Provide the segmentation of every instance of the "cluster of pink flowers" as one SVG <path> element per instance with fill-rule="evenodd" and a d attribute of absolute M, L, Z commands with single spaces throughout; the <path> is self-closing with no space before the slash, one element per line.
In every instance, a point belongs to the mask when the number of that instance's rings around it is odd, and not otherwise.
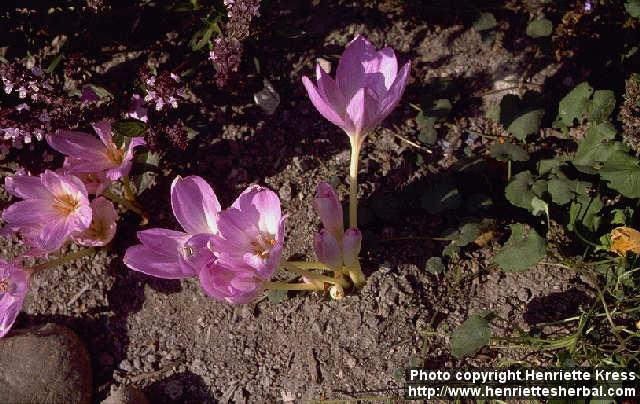
<path fill-rule="evenodd" d="M 185 90 L 181 83 L 180 77 L 174 73 L 165 71 L 156 76 L 149 74 L 146 70 L 142 70 L 141 77 L 146 90 L 146 94 L 143 100 L 154 106 L 155 111 L 160 111 L 165 107 L 177 108 L 179 99 L 184 97 Z"/>
<path fill-rule="evenodd" d="M 157 228 L 141 231 L 137 234 L 141 244 L 128 249 L 124 258 L 125 264 L 134 270 L 164 279 L 179 279 L 197 276 L 205 293 L 215 299 L 232 303 L 246 303 L 263 291 L 262 285 L 271 278 L 280 261 L 284 239 L 284 218 L 281 214 L 280 201 L 274 191 L 258 186 L 249 186 L 228 209 L 222 210 L 213 189 L 201 177 L 191 176 L 186 178 L 176 177 L 171 188 L 171 203 L 174 214 L 184 231 Z"/>
<path fill-rule="evenodd" d="M 111 182 L 129 174 L 133 157 L 133 149 L 145 143 L 139 138 L 133 138 L 119 147 L 114 143 L 110 123 L 102 122 L 93 126 L 100 140 L 89 134 L 70 131 L 60 131 L 46 138 L 50 146 L 66 155 L 63 167 L 56 171 L 47 170 L 39 176 L 25 175 L 15 175 L 5 178 L 5 188 L 8 193 L 20 199 L 2 211 L 2 219 L 6 224 L 0 231 L 2 235 L 18 234 L 29 248 L 25 256 L 45 256 L 59 249 L 71 241 L 83 246 L 98 247 L 108 245 L 116 233 L 118 214 L 112 202 L 100 195 Z M 0 337 L 4 336 L 13 324 L 28 290 L 28 283 L 31 272 L 22 268 L 20 258 L 11 263 L 0 260 Z M 90 200 L 90 195 L 96 196 Z"/>
<path fill-rule="evenodd" d="M 316 85 L 306 76 L 303 81 L 312 102 L 323 116 L 346 132 L 351 139 L 352 159 L 350 174 L 350 226 L 345 231 L 342 205 L 336 191 L 326 182 L 319 183 L 313 204 L 324 226 L 314 234 L 313 247 L 320 262 L 308 263 L 309 268 L 334 271 L 334 277 L 320 275 L 282 260 L 285 221 L 278 197 L 272 190 L 256 185 L 249 186 L 226 210 L 222 208 L 212 187 L 200 176 L 176 177 L 172 184 L 170 194 L 172 211 L 183 230 L 152 228 L 136 233 L 140 243 L 127 249 L 123 261 L 130 269 L 163 279 L 198 278 L 203 291 L 213 299 L 234 304 L 249 303 L 270 287 L 289 288 L 291 284 L 270 281 L 276 270 L 282 266 L 301 276 L 304 282 L 292 285 L 295 290 L 323 290 L 327 282 L 337 289 L 350 285 L 343 278 L 348 275 L 356 287 L 364 282 L 358 257 L 363 236 L 357 226 L 357 179 L 357 157 L 364 139 L 397 105 L 408 80 L 409 62 L 399 69 L 393 49 L 387 48 L 378 51 L 363 37 L 358 36 L 348 46 L 339 62 L 335 81 L 318 66 Z M 142 137 L 127 138 L 120 145 L 115 141 L 109 122 L 100 122 L 93 125 L 97 136 L 75 131 L 59 131 L 46 137 L 50 146 L 66 156 L 63 167 L 55 172 L 47 170 L 39 176 L 15 175 L 5 179 L 5 190 L 22 200 L 11 205 L 1 213 L 5 225 L 1 234 L 17 233 L 30 248 L 28 255 L 45 256 L 71 241 L 84 246 L 105 246 L 115 237 L 118 215 L 106 191 L 111 182 L 126 178 L 131 169 L 135 149 L 145 144 Z M 14 322 L 27 292 L 32 270 L 23 270 L 18 261 L 10 262 L 0 260 L 0 337 L 4 336 Z M 178 79 L 166 75 L 146 78 L 147 92 L 144 100 L 153 104 L 158 112 L 166 105 L 174 106 Z M 225 0 L 231 18 L 257 14 L 258 1 Z M 132 108 L 126 116 L 146 122 L 148 113 L 141 96 L 134 96 Z"/>

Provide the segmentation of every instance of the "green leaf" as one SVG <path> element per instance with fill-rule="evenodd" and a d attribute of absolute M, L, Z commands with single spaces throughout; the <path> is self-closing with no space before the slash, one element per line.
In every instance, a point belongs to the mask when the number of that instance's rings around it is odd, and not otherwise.
<path fill-rule="evenodd" d="M 428 186 L 421 199 L 421 206 L 431 214 L 437 214 L 449 210 L 457 209 L 461 203 L 461 194 L 451 179 L 443 179 Z"/>
<path fill-rule="evenodd" d="M 460 247 L 465 246 L 474 241 L 475 241 L 480 234 L 480 226 L 476 223 L 468 223 L 463 225 L 460 229 L 460 234 L 457 242 Z"/>
<path fill-rule="evenodd" d="M 214 33 L 220 35 L 221 31 L 218 25 L 218 18 L 211 21 L 206 21 L 204 27 L 195 33 L 192 37 L 189 43 L 193 52 L 197 51 L 201 49 L 210 43 L 211 38 Z"/>
<path fill-rule="evenodd" d="M 628 198 L 640 198 L 640 161 L 629 154 L 619 150 L 612 153 L 607 160 L 604 165 L 599 171 L 600 176 L 603 180 L 608 181 L 608 186 Z"/>
<path fill-rule="evenodd" d="M 588 112 L 588 116 L 590 123 L 598 124 L 607 121 L 609 117 L 615 109 L 616 101 L 614 92 L 610 90 L 596 90 L 593 95 L 593 99 Z"/>
<path fill-rule="evenodd" d="M 436 99 L 430 109 L 427 111 L 427 115 L 435 117 L 439 120 L 443 120 L 448 116 L 452 109 L 452 102 L 448 99 Z"/>
<path fill-rule="evenodd" d="M 578 148 L 572 162 L 577 167 L 581 166 L 592 167 L 598 163 L 606 161 L 611 153 L 616 149 L 611 147 L 611 141 L 615 139 L 616 133 L 615 127 L 609 121 L 595 126 L 590 126 L 586 133 L 585 137 L 578 144 Z"/>
<path fill-rule="evenodd" d="M 157 173 L 155 173 L 150 171 L 146 171 L 139 175 L 138 175 L 133 178 L 133 183 L 136 189 L 136 194 L 139 195 L 148 189 L 152 188 L 156 183 Z"/>
<path fill-rule="evenodd" d="M 538 263 L 546 255 L 546 247 L 545 240 L 535 232 L 535 230 L 526 228 L 523 224 L 510 224 L 511 232 L 511 236 L 507 242 L 496 255 L 493 261 L 500 266 L 503 270 L 513 272 L 521 272 L 526 270 Z"/>
<path fill-rule="evenodd" d="M 548 192 L 548 184 L 546 180 L 537 180 L 531 185 L 531 190 L 536 197 L 541 198 Z"/>
<path fill-rule="evenodd" d="M 563 205 L 569 203 L 573 199 L 575 194 L 573 193 L 571 188 L 571 184 L 564 180 L 559 178 L 555 178 L 548 181 L 548 191 L 552 198 L 553 202 L 559 205 Z"/>
<path fill-rule="evenodd" d="M 535 196 L 531 189 L 533 182 L 533 177 L 529 171 L 525 171 L 514 175 L 505 189 L 505 195 L 507 200 L 513 205 L 530 211 L 532 207 L 531 202 Z"/>
<path fill-rule="evenodd" d="M 434 125 L 438 118 L 431 116 L 425 116 L 424 112 L 420 111 L 416 117 L 416 123 L 419 131 L 418 139 L 423 143 L 427 145 L 434 145 L 437 140 L 437 132 L 434 127 Z"/>
<path fill-rule="evenodd" d="M 445 267 L 443 263 L 442 258 L 438 257 L 431 257 L 426 261 L 425 268 L 426 270 L 434 275 L 437 275 L 445 271 Z"/>
<path fill-rule="evenodd" d="M 600 212 L 603 207 L 603 203 L 598 195 L 591 196 L 587 195 L 577 195 L 576 199 L 571 204 L 569 214 L 570 219 L 567 227 L 570 231 L 574 231 L 577 225 L 583 227 L 595 233 L 601 222 Z"/>
<path fill-rule="evenodd" d="M 159 153 L 151 152 L 152 151 L 147 151 L 142 153 L 138 153 L 135 158 L 135 160 L 138 164 L 142 164 L 151 167 L 158 167 L 160 162 L 161 157 Z"/>
<path fill-rule="evenodd" d="M 531 211 L 533 215 L 534 216 L 538 216 L 544 213 L 548 220 L 549 216 L 549 208 L 547 202 L 537 197 L 534 197 L 531 202 L 532 207 Z"/>
<path fill-rule="evenodd" d="M 492 29 L 497 25 L 497 21 L 492 13 L 485 12 L 480 14 L 478 18 L 473 25 L 476 31 L 480 32 Z"/>
<path fill-rule="evenodd" d="M 575 121 L 582 123 L 586 117 L 591 103 L 590 98 L 593 93 L 593 89 L 586 81 L 577 86 L 559 102 L 558 116 L 554 125 L 556 127 L 569 127 L 573 126 Z"/>
<path fill-rule="evenodd" d="M 537 169 L 539 174 L 542 175 L 553 172 L 557 172 L 564 161 L 557 158 L 553 159 L 546 159 L 538 161 Z"/>
<path fill-rule="evenodd" d="M 622 209 L 614 209 L 611 213 L 613 217 L 610 223 L 620 225 L 624 225 L 628 224 L 633 216 L 634 211 L 631 207 L 626 207 Z"/>
<path fill-rule="evenodd" d="M 491 330 L 485 315 L 475 314 L 470 317 L 451 334 L 450 339 L 450 349 L 451 353 L 455 358 L 460 359 L 474 354 L 490 342 L 491 334 Z"/>
<path fill-rule="evenodd" d="M 511 133 L 518 139 L 524 141 L 527 136 L 538 133 L 541 121 L 544 115 L 544 110 L 541 105 L 541 97 L 539 93 L 528 91 L 521 100 L 518 96 L 512 94 L 508 94 L 503 97 L 500 103 L 500 123 Z"/>
<path fill-rule="evenodd" d="M 118 134 L 122 136 L 130 137 L 143 136 L 145 131 L 145 127 L 143 123 L 138 120 L 123 120 L 117 121 L 113 124 L 113 130 Z"/>
<path fill-rule="evenodd" d="M 526 28 L 526 33 L 529 37 L 536 38 L 545 37 L 550 36 L 553 31 L 553 25 L 551 21 L 545 18 L 541 18 L 530 22 L 529 23 Z"/>
<path fill-rule="evenodd" d="M 631 17 L 636 18 L 640 18 L 640 0 L 627 0 L 624 6 L 627 12 Z"/>
<path fill-rule="evenodd" d="M 527 161 L 529 157 L 528 153 L 524 149 L 518 145 L 508 142 L 503 143 L 495 143 L 490 146 L 489 152 L 490 156 L 494 158 L 499 161 Z"/>

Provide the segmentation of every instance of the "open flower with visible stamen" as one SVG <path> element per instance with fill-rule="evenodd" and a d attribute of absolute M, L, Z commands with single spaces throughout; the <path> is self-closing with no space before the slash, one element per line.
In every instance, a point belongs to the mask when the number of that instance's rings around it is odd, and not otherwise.
<path fill-rule="evenodd" d="M 72 235 L 73 240 L 79 244 L 85 246 L 105 246 L 112 240 L 116 233 L 117 225 L 118 215 L 112 202 L 103 197 L 98 197 L 90 202 L 92 213 L 92 221 L 89 228 L 81 232 L 76 233 Z"/>
<path fill-rule="evenodd" d="M 29 278 L 26 272 L 18 266 L 0 259 L 0 338 L 6 335 L 14 323 L 22 307 L 24 299 L 27 293 Z"/>
<path fill-rule="evenodd" d="M 69 160 L 68 164 L 70 172 L 77 173 L 96 173 L 105 170 L 107 178 L 114 181 L 126 175 L 130 172 L 134 155 L 134 148 L 145 144 L 143 137 L 135 137 L 131 138 L 119 147 L 114 142 L 110 123 L 105 121 L 93 125 L 94 129 L 99 137 L 99 141 L 93 136 L 83 132 L 67 131 L 59 131 L 52 135 L 47 136 L 47 141 L 52 148 L 68 156 Z"/>
<path fill-rule="evenodd" d="M 69 238 L 72 234 L 86 230 L 91 225 L 92 213 L 84 184 L 75 176 L 56 173 L 47 169 L 42 175 L 36 176 L 17 175 L 5 178 L 5 189 L 13 195 L 24 200 L 11 205 L 2 212 L 2 218 L 6 223 L 5 229 L 14 232 L 19 232 L 28 244 L 41 252 L 48 253 L 60 248 Z"/>
<path fill-rule="evenodd" d="M 264 187 L 253 185 L 246 189 L 229 208 L 220 213 L 218 220 L 218 233 L 212 241 L 216 255 L 221 262 L 231 267 L 243 268 L 248 267 L 253 269 L 258 277 L 264 280 L 269 279 L 276 269 L 280 262 L 284 239 L 284 225 L 285 219 L 281 213 L 280 200 L 274 192 Z"/>
<path fill-rule="evenodd" d="M 106 175 L 106 171 L 88 172 L 74 172 L 72 165 L 73 159 L 65 158 L 62 169 L 56 170 L 58 173 L 65 174 L 72 174 L 79 178 L 84 184 L 88 194 L 98 196 L 102 194 L 109 186 L 111 182 Z"/>
<path fill-rule="evenodd" d="M 302 80 L 310 99 L 319 112 L 328 120 L 344 130 L 350 137 L 354 137 L 357 144 L 361 144 L 367 134 L 386 118 L 398 104 L 409 76 L 410 62 L 407 62 L 399 71 L 397 59 L 393 50 L 389 46 L 377 52 L 373 45 L 362 36 L 357 36 L 346 48 L 338 64 L 335 80 L 328 75 L 318 63 L 316 67 L 316 86 L 308 77 L 303 76 Z"/>

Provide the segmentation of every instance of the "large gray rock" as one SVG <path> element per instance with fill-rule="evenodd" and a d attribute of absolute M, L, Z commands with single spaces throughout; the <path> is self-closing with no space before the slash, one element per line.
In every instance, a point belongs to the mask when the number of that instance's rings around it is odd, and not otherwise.
<path fill-rule="evenodd" d="M 87 350 L 78 336 L 66 327 L 54 324 L 48 324 L 15 332 L 0 340 L 0 403 L 90 403 L 92 395 L 92 374 L 90 360 Z"/>

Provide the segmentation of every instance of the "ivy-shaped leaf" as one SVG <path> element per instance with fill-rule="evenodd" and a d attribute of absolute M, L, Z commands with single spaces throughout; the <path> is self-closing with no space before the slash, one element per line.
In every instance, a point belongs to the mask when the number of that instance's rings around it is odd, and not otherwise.
<path fill-rule="evenodd" d="M 606 122 L 614 110 L 615 109 L 616 101 L 614 92 L 610 90 L 596 90 L 593 95 L 593 99 L 588 112 L 588 118 L 591 124 L 596 124 Z"/>
<path fill-rule="evenodd" d="M 573 126 L 575 121 L 582 123 L 587 116 L 590 103 L 590 98 L 593 93 L 593 89 L 587 82 L 583 82 L 576 87 L 561 100 L 559 104 L 558 116 L 554 125 L 554 127 L 569 127 Z"/>
<path fill-rule="evenodd" d="M 582 171 L 581 167 L 591 168 L 607 160 L 609 156 L 614 150 L 619 149 L 619 146 L 613 145 L 616 134 L 616 129 L 611 123 L 606 122 L 597 125 L 589 127 L 584 138 L 578 144 L 578 148 L 572 162 L 578 169 Z"/>
<path fill-rule="evenodd" d="M 445 271 L 445 266 L 442 260 L 442 258 L 438 257 L 430 257 L 426 262 L 425 267 L 426 271 L 434 275 L 437 275 Z"/>
<path fill-rule="evenodd" d="M 604 165 L 599 171 L 600 177 L 604 180 L 608 182 L 608 186 L 623 195 L 629 198 L 640 198 L 640 161 L 629 154 L 619 150 L 612 153 L 607 160 Z"/>
<path fill-rule="evenodd" d="M 594 232 L 598 229 L 601 219 L 600 212 L 603 207 L 603 203 L 598 195 L 591 196 L 587 195 L 577 195 L 576 199 L 571 204 L 569 212 L 569 223 L 567 227 L 570 231 L 574 231 L 577 225 Z"/>
<path fill-rule="evenodd" d="M 531 172 L 525 171 L 514 175 L 505 189 L 505 196 L 508 201 L 515 206 L 520 207 L 529 211 L 532 209 L 531 202 L 535 195 L 531 190 L 531 187 L 533 183 L 533 178 Z"/>
<path fill-rule="evenodd" d="M 546 244 L 544 239 L 535 232 L 535 230 L 526 228 L 523 224 L 510 224 L 511 231 L 511 235 L 509 239 L 496 255 L 493 261 L 500 266 L 503 270 L 513 272 L 521 272 L 526 270 L 538 263 L 546 254 Z"/>
<path fill-rule="evenodd" d="M 527 136 L 538 133 L 541 121 L 544 115 L 544 109 L 542 105 L 540 93 L 530 92 L 525 93 L 522 99 L 517 96 L 512 94 L 508 94 L 503 97 L 500 103 L 500 123 L 515 137 L 520 140 L 524 141 Z"/>
<path fill-rule="evenodd" d="M 420 111 L 416 117 L 416 122 L 419 132 L 418 139 L 423 143 L 427 145 L 434 145 L 437 140 L 437 132 L 433 125 L 437 122 L 437 118 L 432 116 L 426 116 L 423 111 Z"/>
<path fill-rule="evenodd" d="M 491 334 L 491 330 L 485 314 L 475 314 L 470 317 L 451 334 L 450 339 L 450 349 L 451 353 L 455 358 L 460 359 L 474 354 L 490 342 Z"/>

